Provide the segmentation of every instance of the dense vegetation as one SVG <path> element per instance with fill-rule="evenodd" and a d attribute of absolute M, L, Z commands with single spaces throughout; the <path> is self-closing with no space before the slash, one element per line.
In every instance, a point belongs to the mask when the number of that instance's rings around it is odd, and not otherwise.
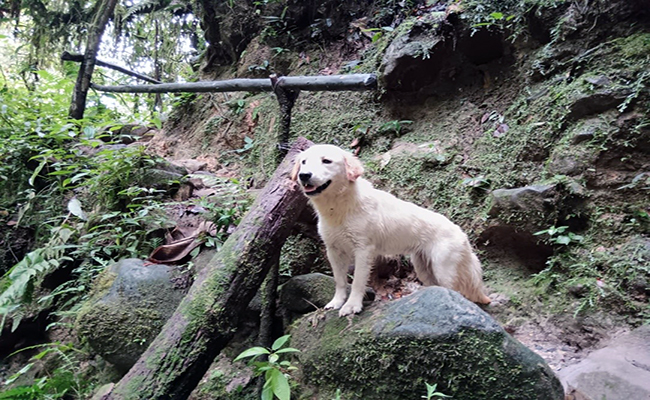
<path fill-rule="evenodd" d="M 381 72 L 384 50 L 416 25 L 447 34 L 450 41 L 488 31 L 520 58 L 506 57 L 505 67 L 475 71 L 481 83 L 459 81 L 454 90 L 415 99 L 382 90 L 380 94 L 302 93 L 292 125 L 293 135 L 344 146 L 356 144 L 371 181 L 403 197 L 441 212 L 462 225 L 482 251 L 489 287 L 508 296 L 517 319 L 533 313 L 565 313 L 572 318 L 608 312 L 632 326 L 649 322 L 648 288 L 649 176 L 647 161 L 650 66 L 650 36 L 642 25 L 619 26 L 608 1 L 581 4 L 559 0 L 458 1 L 427 5 L 417 1 L 348 2 L 344 12 L 334 12 L 330 1 L 313 13 L 287 1 L 262 1 L 194 2 L 145 1 L 120 4 L 110 24 L 100 55 L 164 81 L 240 76 L 259 77 L 275 72 L 298 74 Z M 9 357 L 0 399 L 86 398 L 98 384 L 117 379 L 71 331 L 74 320 L 94 281 L 106 266 L 124 257 L 146 258 L 174 224 L 167 210 L 182 180 L 151 175 L 170 166 L 165 160 L 132 143 L 134 127 L 165 127 L 182 138 L 194 154 L 210 153 L 250 186 L 262 186 L 274 170 L 276 102 L 269 94 L 223 96 L 186 94 L 162 98 L 132 95 L 114 96 L 91 91 L 84 119 L 70 120 L 67 115 L 78 64 L 57 61 L 62 51 L 78 52 L 99 1 L 54 1 L 32 0 L 0 3 L 0 45 L 8 50 L 0 55 L 0 330 L 13 346 L 22 325 L 40 323 L 38 334 Z M 491 191 L 528 185 L 551 185 L 558 189 L 554 204 L 542 214 L 492 212 Z M 511 254 L 516 246 L 502 244 L 489 230 L 498 223 L 535 235 L 524 239 L 536 255 L 543 255 L 541 263 L 506 265 L 490 252 L 490 241 Z M 210 246 L 218 246 L 246 209 L 246 202 L 221 208 L 202 200 L 195 205 L 208 209 L 219 230 L 218 238 L 203 238 Z M 297 259 L 316 263 L 319 243 L 295 235 L 283 254 L 281 274 L 292 275 Z M 575 107 L 581 100 L 608 90 L 618 98 L 617 105 L 584 120 Z M 411 158 L 390 150 L 406 142 L 430 149 Z M 125 83 L 128 78 L 98 69 L 93 79 L 97 83 Z M 286 383 L 276 358 L 263 371 Z M 455 14 L 471 32 L 454 31 L 446 18 Z M 423 40 L 419 61 L 431 57 Z M 209 23 L 202 32 L 194 13 Z M 432 24 L 425 17 L 435 14 L 442 19 Z"/>

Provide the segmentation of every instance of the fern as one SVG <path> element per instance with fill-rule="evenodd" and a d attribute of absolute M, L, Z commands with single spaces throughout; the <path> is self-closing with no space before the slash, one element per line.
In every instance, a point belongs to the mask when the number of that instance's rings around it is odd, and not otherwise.
<path fill-rule="evenodd" d="M 18 263 L 5 274 L 4 279 L 9 283 L 5 290 L 0 294 L 0 312 L 3 316 L 0 326 L 0 330 L 4 328 L 6 317 L 12 312 L 15 316 L 12 331 L 16 329 L 22 318 L 22 312 L 18 312 L 20 305 L 24 304 L 31 303 L 35 280 L 51 270 L 58 266 L 58 262 L 49 261 L 44 258 L 44 249 L 40 248 L 29 253 Z"/>

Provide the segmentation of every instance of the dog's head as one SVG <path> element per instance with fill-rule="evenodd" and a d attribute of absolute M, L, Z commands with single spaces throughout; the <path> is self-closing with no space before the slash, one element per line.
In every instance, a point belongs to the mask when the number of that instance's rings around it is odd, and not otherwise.
<path fill-rule="evenodd" d="M 291 179 L 300 183 L 303 190 L 306 195 L 312 197 L 316 196 L 327 191 L 339 193 L 342 188 L 347 186 L 350 182 L 354 182 L 363 174 L 363 167 L 360 161 L 350 153 L 332 145 L 315 145 L 298 155 L 291 175 Z"/>

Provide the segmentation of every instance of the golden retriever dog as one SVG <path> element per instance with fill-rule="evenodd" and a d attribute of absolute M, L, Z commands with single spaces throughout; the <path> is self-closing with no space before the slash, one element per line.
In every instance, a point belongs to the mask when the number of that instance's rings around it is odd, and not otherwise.
<path fill-rule="evenodd" d="M 371 183 L 361 177 L 364 171 L 361 162 L 350 153 L 332 145 L 314 145 L 297 156 L 291 179 L 298 182 L 318 213 L 318 231 L 324 241 L 336 284 L 335 296 L 324 308 L 329 309 L 340 309 L 339 315 L 343 316 L 360 312 L 365 289 L 375 256 L 384 255 L 408 254 L 419 279 L 425 286 L 438 285 L 455 290 L 474 302 L 487 304 L 491 301 L 483 292 L 481 263 L 473 252 L 467 237 L 458 226 L 442 215 L 401 200 L 386 192 L 374 188 Z M 353 263 L 355 267 L 350 296 L 347 300 L 347 270 Z"/>

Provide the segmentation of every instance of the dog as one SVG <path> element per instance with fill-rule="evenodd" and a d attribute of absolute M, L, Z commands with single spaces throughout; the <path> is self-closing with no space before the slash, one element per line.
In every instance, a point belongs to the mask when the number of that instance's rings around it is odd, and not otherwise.
<path fill-rule="evenodd" d="M 291 177 L 294 182 L 298 182 L 318 214 L 318 231 L 326 246 L 327 256 L 332 268 L 336 286 L 334 298 L 324 307 L 328 309 L 339 309 L 339 317 L 359 313 L 363 308 L 362 302 L 373 261 L 379 255 L 409 255 L 419 280 L 426 286 L 437 285 L 456 290 L 473 302 L 487 304 L 491 301 L 484 293 L 481 264 L 472 249 L 467 237 L 461 228 L 442 215 L 397 198 L 386 192 L 374 188 L 372 184 L 360 176 L 365 172 L 362 163 L 350 153 L 333 145 L 315 145 L 297 155 Z M 355 266 L 350 295 L 347 299 L 347 271 L 350 264 Z"/>

